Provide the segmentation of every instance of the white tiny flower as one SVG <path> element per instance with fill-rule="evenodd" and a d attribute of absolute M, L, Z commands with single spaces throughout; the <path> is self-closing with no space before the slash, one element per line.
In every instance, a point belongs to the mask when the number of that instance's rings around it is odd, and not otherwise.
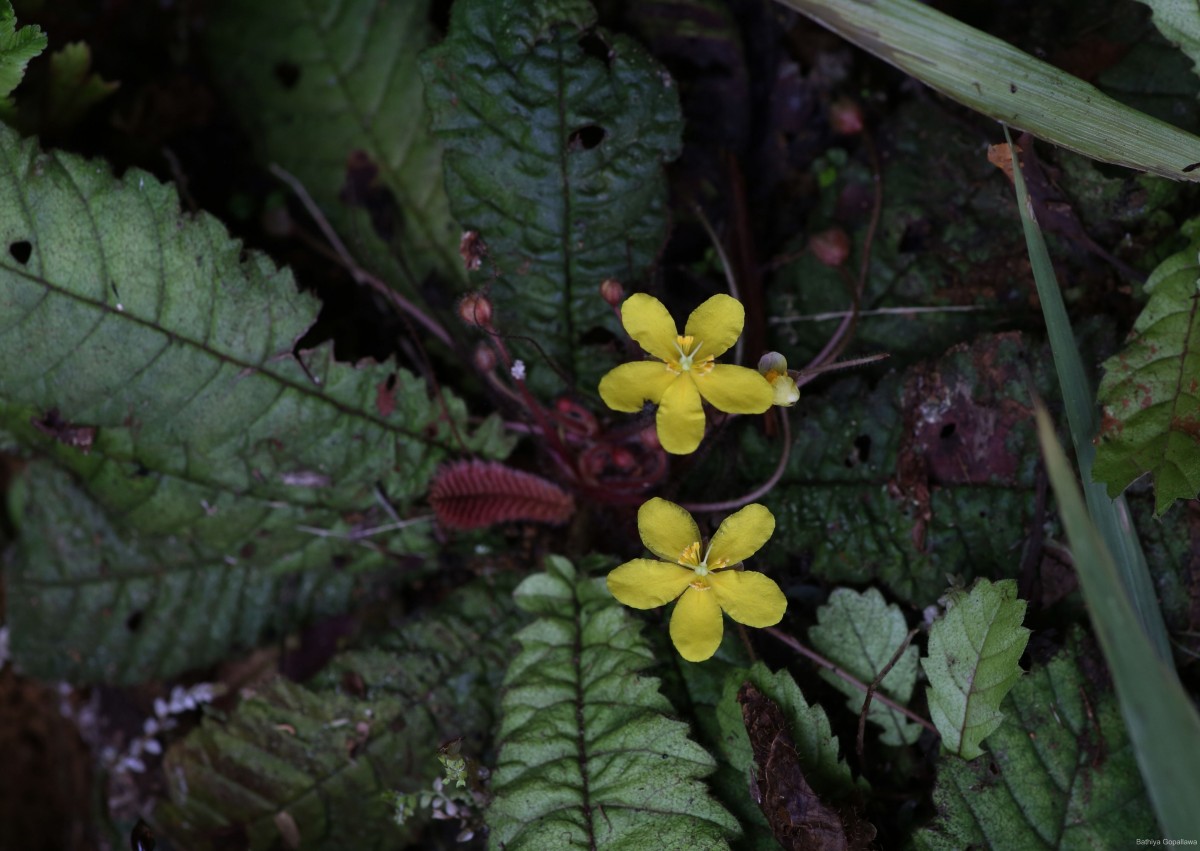
<path fill-rule="evenodd" d="M 158 740 L 154 738 L 149 738 L 144 740 L 144 751 L 147 753 L 157 755 L 162 753 L 162 747 Z"/>
<path fill-rule="evenodd" d="M 169 708 L 166 702 L 161 698 L 155 698 L 154 703 L 154 707 L 155 715 L 160 718 L 164 718 L 170 714 Z"/>
<path fill-rule="evenodd" d="M 511 374 L 514 379 L 518 381 L 524 381 L 526 374 L 526 368 L 524 362 L 519 359 L 514 361 L 511 370 Z"/>

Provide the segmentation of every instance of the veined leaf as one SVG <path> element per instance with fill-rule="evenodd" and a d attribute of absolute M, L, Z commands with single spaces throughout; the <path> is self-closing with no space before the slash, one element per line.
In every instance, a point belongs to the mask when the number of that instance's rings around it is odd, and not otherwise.
<path fill-rule="evenodd" d="M 1200 221 L 1194 220 L 1187 227 L 1193 240 L 1188 248 L 1159 264 L 1144 286 L 1150 298 L 1135 323 L 1126 347 L 1103 364 L 1105 373 L 1097 395 L 1105 410 L 1093 467 L 1094 478 L 1107 484 L 1109 497 L 1116 497 L 1133 481 L 1147 472 L 1154 477 L 1156 513 L 1162 515 L 1177 499 L 1193 499 L 1200 493 L 1200 258 Z"/>
<path fill-rule="evenodd" d="M 307 687 L 277 679 L 255 696 L 242 702 L 227 719 L 206 718 L 201 726 L 167 751 L 163 770 L 170 800 L 158 808 L 155 820 L 159 828 L 188 849 L 224 848 L 230 836 L 240 836 L 249 849 L 280 848 L 279 819 L 291 819 L 306 849 L 389 849 L 400 847 L 418 825 L 395 828 L 382 797 L 385 791 L 422 789 L 438 773 L 437 748 L 443 742 L 465 735 L 465 749 L 481 752 L 493 720 L 495 693 L 517 616 L 509 595 L 491 591 L 478 584 L 460 590 L 438 609 L 409 623 L 384 641 L 382 649 L 343 652 Z"/>
<path fill-rule="evenodd" d="M 454 5 L 447 41 L 425 53 L 422 65 L 435 131 L 445 144 L 445 175 L 453 211 L 465 229 L 477 232 L 487 250 L 477 277 L 488 284 L 498 312 L 497 325 L 509 334 L 529 336 L 575 381 L 591 390 L 607 365 L 595 346 L 580 342 L 594 328 L 616 329 L 612 309 L 599 295 L 604 279 L 636 280 L 652 262 L 665 237 L 667 189 L 662 165 L 679 155 L 681 127 L 680 110 L 671 77 L 632 40 L 595 27 L 596 12 L 586 0 L 558 2 L 515 0 L 462 0 Z M 543 392 L 560 392 L 559 381 L 536 349 L 515 339 L 511 344 L 529 364 L 529 383 Z"/>
<path fill-rule="evenodd" d="M 834 589 L 828 602 L 816 612 L 819 623 L 808 630 L 814 649 L 864 683 L 872 683 L 899 649 L 909 630 L 899 606 L 886 602 L 878 590 L 872 588 L 861 594 L 849 589 Z M 903 714 L 877 701 L 873 701 L 867 717 L 882 728 L 881 740 L 886 744 L 900 746 L 914 743 L 920 737 L 921 727 L 905 718 Z M 906 706 L 917 680 L 918 649 L 910 644 L 879 685 L 879 692 Z M 854 714 L 861 712 L 864 693 L 823 668 L 820 676 L 849 698 L 848 706 Z"/>
<path fill-rule="evenodd" d="M 1187 0 L 1139 0 L 1153 10 L 1153 21 L 1164 37 L 1178 46 L 1192 61 L 1193 71 L 1200 72 L 1200 10 L 1195 3 Z"/>
<path fill-rule="evenodd" d="M 527 578 L 514 593 L 519 606 L 539 618 L 516 635 L 522 649 L 509 665 L 502 704 L 503 718 L 499 729 L 500 753 L 493 783 L 495 798 L 487 813 L 491 847 L 511 851 L 578 846 L 597 849 L 711 849 L 727 847 L 726 837 L 739 831 L 736 820 L 711 798 L 700 778 L 711 774 L 716 764 L 706 751 L 689 739 L 686 725 L 667 717 L 672 708 L 658 690 L 658 680 L 638 674 L 654 661 L 634 621 L 609 594 L 602 579 L 579 576 L 573 564 L 559 557 L 548 557 L 545 572 Z"/>
<path fill-rule="evenodd" d="M 930 682 L 927 692 L 931 719 L 941 735 L 944 749 L 969 761 L 983 753 L 980 743 L 1002 723 L 1004 717 L 999 708 L 1004 697 L 1023 673 L 1017 664 L 1029 639 L 1030 631 L 1021 625 L 1027 604 L 1018 597 L 1015 580 L 1004 580 L 993 584 L 986 579 L 979 579 L 969 593 L 955 587 L 946 594 L 946 612 L 930 629 L 927 658 L 922 659 L 922 666 Z"/>
<path fill-rule="evenodd" d="M 430 400 L 422 380 L 387 365 L 357 368 L 334 362 L 331 344 L 296 357 L 292 348 L 316 316 L 316 301 L 296 292 L 290 274 L 243 250 L 213 218 L 183 216 L 173 191 L 138 171 L 116 181 L 106 169 L 69 155 L 45 154 L 0 127 L 0 376 L 0 429 L 72 471 L 106 519 L 93 522 L 136 547 L 135 535 L 179 537 L 180 543 L 155 544 L 135 562 L 170 568 L 148 573 L 144 594 L 154 596 L 161 584 L 198 582 L 197 566 L 221 564 L 272 571 L 315 567 L 317 553 L 367 566 L 352 515 L 381 531 L 370 540 L 377 564 L 392 546 L 401 552 L 421 551 L 424 525 L 397 529 L 373 518 L 379 494 L 402 506 L 423 495 L 436 464 L 453 451 L 477 449 L 484 455 L 504 454 L 509 445 L 495 423 L 470 434 L 460 399 Z M 75 565 L 54 562 L 70 549 L 32 547 L 24 554 L 41 558 L 19 567 L 25 588 L 56 585 Z M 49 617 L 83 602 L 61 597 L 41 610 Z M 241 617 L 235 612 L 209 612 L 213 624 L 229 625 Z M 249 633 L 233 631 L 207 646 L 244 640 Z"/>
<path fill-rule="evenodd" d="M 1083 674 L 1075 660 L 1087 652 L 1076 634 L 1062 654 L 1018 681 L 1003 703 L 1005 719 L 988 739 L 989 758 L 968 763 L 946 753 L 940 757 L 934 798 L 940 816 L 935 824 L 915 835 L 916 848 L 955 851 L 965 848 L 1074 849 L 1131 847 L 1136 839 L 1161 836 L 1145 794 L 1132 749 L 1113 693 Z"/>
<path fill-rule="evenodd" d="M 63 472 L 41 461 L 30 466 L 13 485 L 9 508 L 19 535 L 8 565 L 8 618 L 14 657 L 24 670 L 46 679 L 92 682 L 133 683 L 215 663 L 235 649 L 256 646 L 269 634 L 281 635 L 304 619 L 344 612 L 358 579 L 354 569 L 380 562 L 379 556 L 363 548 L 352 563 L 336 571 L 332 565 L 345 548 L 336 539 L 311 535 L 278 535 L 262 540 L 255 559 L 233 558 L 175 536 L 120 536 L 109 517 Z M 304 515 L 279 508 L 295 521 Z"/>
<path fill-rule="evenodd" d="M 432 274 L 451 280 L 464 280 L 463 265 L 457 254 L 459 230 L 451 218 L 441 176 L 441 150 L 428 128 L 416 58 L 433 37 L 428 0 L 385 2 L 381 0 L 221 0 L 209 13 L 209 49 L 214 73 L 257 144 L 263 161 L 277 163 L 296 176 L 367 268 L 412 293 Z"/>
<path fill-rule="evenodd" d="M 788 722 L 799 761 L 808 782 L 822 798 L 839 803 L 856 801 L 866 788 L 865 781 L 853 779 L 849 768 L 840 755 L 840 742 L 832 732 L 826 713 L 820 705 L 808 703 L 791 675 L 784 669 L 773 674 L 763 663 L 757 663 L 749 669 L 735 671 L 727 677 L 716 715 L 722 730 L 723 749 L 728 759 L 743 776 L 748 777 L 753 761 L 753 754 L 738 700 L 738 693 L 744 683 L 749 682 L 767 697 L 781 707 Z"/>
<path fill-rule="evenodd" d="M 15 15 L 10 0 L 0 0 L 0 119 L 8 120 L 12 108 L 11 93 L 22 80 L 27 63 L 42 52 L 47 44 L 46 36 L 37 25 L 17 28 Z"/>

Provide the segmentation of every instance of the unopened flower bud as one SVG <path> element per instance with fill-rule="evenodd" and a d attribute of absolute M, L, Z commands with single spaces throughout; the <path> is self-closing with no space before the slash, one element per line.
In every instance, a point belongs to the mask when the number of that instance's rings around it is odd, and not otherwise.
<path fill-rule="evenodd" d="M 469 293 L 459 302 L 458 311 L 459 318 L 468 326 L 490 328 L 492 320 L 492 305 L 489 299 L 481 293 Z"/>
<path fill-rule="evenodd" d="M 762 356 L 758 364 L 758 370 L 771 385 L 774 391 L 773 405 L 789 407 L 795 404 L 798 400 L 800 395 L 797 385 L 788 372 L 786 358 L 778 352 L 768 352 Z"/>
<path fill-rule="evenodd" d="M 614 308 L 619 306 L 625 298 L 624 288 L 620 282 L 615 279 L 610 278 L 604 280 L 600 286 L 600 293 L 603 299 Z"/>
<path fill-rule="evenodd" d="M 850 240 L 846 233 L 840 228 L 831 228 L 809 237 L 808 248 L 816 259 L 824 265 L 835 268 L 844 265 L 850 253 Z"/>
<path fill-rule="evenodd" d="M 862 132 L 864 127 L 864 119 L 862 111 L 858 104 L 846 98 L 842 98 L 834 102 L 830 108 L 830 124 L 834 132 L 840 135 L 849 136 L 856 135 Z"/>
<path fill-rule="evenodd" d="M 485 342 L 479 344 L 476 348 L 473 355 L 474 366 L 481 372 L 486 373 L 490 372 L 496 368 L 498 360 L 495 352 L 490 345 Z"/>

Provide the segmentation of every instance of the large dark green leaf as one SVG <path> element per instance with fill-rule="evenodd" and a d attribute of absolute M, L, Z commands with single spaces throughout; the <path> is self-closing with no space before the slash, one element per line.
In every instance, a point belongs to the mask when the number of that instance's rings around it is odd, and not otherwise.
<path fill-rule="evenodd" d="M 662 165 L 679 154 L 681 125 L 679 108 L 671 77 L 632 40 L 595 27 L 596 11 L 584 0 L 553 2 L 517 0 L 462 0 L 454 5 L 447 41 L 426 53 L 422 65 L 434 128 L 446 147 L 445 174 L 453 210 L 463 227 L 478 232 L 487 250 L 477 277 L 488 286 L 498 309 L 497 325 L 506 332 L 534 337 L 547 355 L 590 393 L 606 365 L 584 338 L 595 328 L 616 329 L 612 312 L 598 290 L 605 278 L 635 281 L 653 260 L 665 237 L 667 189 Z M 535 349 L 513 341 L 528 364 L 530 383 L 545 392 L 561 390 L 556 377 Z"/>
<path fill-rule="evenodd" d="M 254 0 L 220 0 L 209 13 L 209 48 L 214 74 L 249 131 L 263 161 L 277 163 L 298 177 L 338 232 L 370 270 L 411 291 L 433 273 L 447 279 L 463 279 L 463 265 L 457 254 L 459 233 L 450 216 L 441 176 L 441 149 L 429 131 L 417 61 L 418 53 L 433 39 L 428 0 L 281 0 L 265 3 Z"/>
<path fill-rule="evenodd" d="M 403 509 L 423 495 L 434 467 L 451 452 L 503 453 L 507 446 L 495 424 L 470 433 L 462 403 L 446 394 L 431 400 L 422 381 L 387 364 L 357 368 L 334 362 L 331 344 L 296 356 L 292 348 L 316 316 L 317 302 L 297 292 L 290 276 L 257 254 L 247 254 L 213 218 L 181 214 L 174 192 L 143 173 L 130 172 L 119 182 L 104 168 L 70 155 L 46 154 L 0 127 L 0 332 L 0 425 L 13 441 L 45 454 L 73 472 L 93 503 L 91 526 L 136 550 L 147 536 L 175 536 L 162 541 L 145 540 L 146 552 L 114 548 L 80 567 L 70 546 L 24 546 L 14 566 L 24 590 L 58 587 L 54 602 L 33 610 L 52 634 L 64 613 L 100 603 L 75 599 L 63 577 L 96 575 L 110 557 L 122 562 L 113 572 L 144 577 L 143 596 L 191 584 L 217 564 L 280 573 L 337 561 L 364 566 L 390 552 L 424 552 L 428 523 L 390 529 L 379 502 L 386 497 Z M 164 646 L 133 657 L 116 655 L 94 668 L 81 661 L 71 675 L 91 679 L 113 671 L 171 674 L 187 662 Z M 211 640 L 192 664 L 210 660 L 217 647 L 249 640 L 246 623 L 268 623 L 268 616 L 210 609 Z M 38 535 L 68 534 L 72 520 L 54 509 L 36 510 L 27 518 Z M 220 605 L 239 605 L 236 578 Z M 354 532 L 382 525 L 384 532 L 360 542 Z M 67 669 L 43 656 L 51 676 L 65 675 Z M 134 596 L 115 615 L 143 611 Z M 23 604 L 10 594 L 10 608 Z"/>

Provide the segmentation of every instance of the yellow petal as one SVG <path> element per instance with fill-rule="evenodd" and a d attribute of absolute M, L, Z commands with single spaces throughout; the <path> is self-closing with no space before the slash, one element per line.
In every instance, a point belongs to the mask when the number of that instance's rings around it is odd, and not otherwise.
<path fill-rule="evenodd" d="M 695 451 L 703 438 L 705 429 L 705 418 L 696 385 L 688 373 L 681 376 L 667 387 L 662 395 L 656 419 L 658 437 L 662 446 L 669 454 L 688 454 Z"/>
<path fill-rule="evenodd" d="M 763 413 L 771 407 L 775 398 L 775 392 L 771 384 L 755 370 L 729 364 L 716 364 L 709 373 L 694 373 L 694 380 L 700 395 L 717 409 L 728 413 L 753 414 Z"/>
<path fill-rule="evenodd" d="M 695 577 L 694 571 L 678 565 L 651 559 L 635 559 L 619 566 L 608 574 L 607 585 L 614 597 L 623 604 L 638 609 L 650 609 L 664 605 L 678 597 Z"/>
<path fill-rule="evenodd" d="M 775 625 L 780 622 L 787 607 L 787 600 L 776 582 L 760 572 L 728 570 L 712 574 L 708 577 L 712 586 L 712 593 L 720 607 L 733 619 L 748 626 L 761 628 Z"/>
<path fill-rule="evenodd" d="M 776 522 L 770 510 L 760 504 L 751 504 L 741 509 L 724 520 L 712 538 L 706 562 L 711 567 L 715 567 L 721 562 L 731 566 L 748 558 L 760 549 L 773 533 Z"/>
<path fill-rule="evenodd" d="M 605 403 L 614 410 L 626 412 L 639 412 L 647 400 L 658 405 L 668 385 L 679 377 L 660 361 L 637 361 L 622 364 L 607 373 L 600 381 L 599 392 Z"/>
<path fill-rule="evenodd" d="M 723 631 L 721 610 L 712 589 L 703 590 L 692 587 L 687 589 L 676 605 L 670 623 L 670 637 L 683 658 L 692 662 L 702 662 L 712 657 L 720 645 Z"/>
<path fill-rule="evenodd" d="M 771 382 L 774 394 L 773 403 L 778 406 L 789 407 L 794 405 L 800 397 L 800 393 L 795 381 L 789 376 L 784 374 L 778 376 Z"/>
<path fill-rule="evenodd" d="M 745 313 L 742 304 L 737 300 L 725 294 L 718 294 L 708 299 L 693 311 L 687 321 L 685 335 L 693 336 L 697 342 L 703 342 L 699 353 L 700 358 L 710 356 L 718 357 L 734 345 L 743 330 Z"/>
<path fill-rule="evenodd" d="M 656 497 L 644 503 L 638 510 L 638 529 L 644 545 L 657 556 L 670 562 L 679 562 L 681 553 L 688 547 L 700 541 L 700 533 L 691 515 L 683 508 L 667 500 Z"/>
<path fill-rule="evenodd" d="M 638 292 L 622 303 L 621 312 L 622 322 L 629 335 L 646 351 L 660 360 L 667 361 L 678 357 L 676 346 L 677 330 L 675 321 L 662 303 L 658 299 Z"/>

